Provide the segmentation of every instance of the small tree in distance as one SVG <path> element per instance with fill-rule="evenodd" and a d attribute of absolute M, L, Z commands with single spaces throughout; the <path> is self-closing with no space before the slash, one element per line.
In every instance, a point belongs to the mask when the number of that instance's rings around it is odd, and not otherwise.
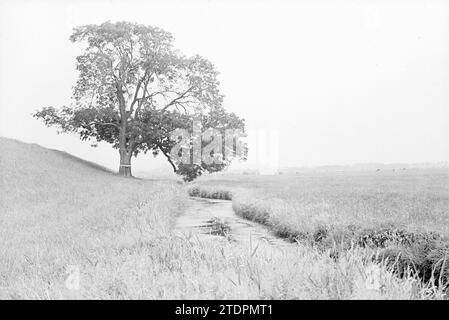
<path fill-rule="evenodd" d="M 42 119 L 45 125 L 58 127 L 59 131 L 79 134 L 80 140 L 92 140 L 109 143 L 120 152 L 119 175 L 132 176 L 131 159 L 141 153 L 150 151 L 155 155 L 163 153 L 172 166 L 174 171 L 184 176 L 184 180 L 192 180 L 203 172 L 212 172 L 221 170 L 228 165 L 229 161 L 218 164 L 182 164 L 171 158 L 169 149 L 178 142 L 171 138 L 170 133 L 177 128 L 189 129 L 193 120 L 200 118 L 204 126 L 214 124 L 218 130 L 235 129 L 244 130 L 244 121 L 236 115 L 225 110 L 222 105 L 223 97 L 219 91 L 218 73 L 211 62 L 200 56 L 186 57 L 173 48 L 173 36 L 160 28 L 127 22 L 106 22 L 100 25 L 86 25 L 75 28 L 69 40 L 88 44 L 81 55 L 76 58 L 76 67 L 79 72 L 79 77 L 73 89 L 72 104 L 61 108 L 45 107 L 35 113 L 34 117 Z"/>

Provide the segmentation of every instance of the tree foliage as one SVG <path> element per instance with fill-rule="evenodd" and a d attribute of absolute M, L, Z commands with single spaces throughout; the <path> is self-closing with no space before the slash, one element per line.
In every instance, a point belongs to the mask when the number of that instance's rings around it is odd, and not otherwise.
<path fill-rule="evenodd" d="M 72 42 L 86 44 L 83 52 L 76 60 L 76 67 L 79 72 L 79 77 L 73 89 L 72 104 L 59 108 L 45 107 L 33 114 L 48 126 L 56 126 L 60 131 L 78 134 L 80 139 L 109 143 L 120 152 L 121 166 L 119 172 L 125 175 L 131 175 L 130 166 L 132 156 L 136 156 L 140 153 L 150 151 L 155 155 L 163 153 L 170 162 L 174 170 L 189 180 L 198 176 L 203 172 L 212 172 L 222 170 L 229 162 L 218 165 L 208 165 L 204 163 L 197 165 L 182 164 L 170 158 L 170 149 L 176 143 L 169 135 L 176 127 L 189 129 L 194 119 L 201 119 L 204 128 L 213 127 L 222 130 L 233 128 L 244 130 L 244 121 L 235 114 L 227 112 L 222 106 L 223 97 L 219 90 L 218 73 L 210 61 L 198 55 L 187 57 L 174 48 L 172 35 L 160 28 L 127 22 L 111 23 L 107 22 L 100 25 L 86 25 L 75 28 L 70 38 Z"/>

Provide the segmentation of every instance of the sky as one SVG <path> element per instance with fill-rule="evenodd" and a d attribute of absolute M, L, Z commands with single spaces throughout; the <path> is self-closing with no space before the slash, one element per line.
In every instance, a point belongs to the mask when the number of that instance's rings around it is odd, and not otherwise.
<path fill-rule="evenodd" d="M 215 0 L 205 1 L 41 1 L 1 0 L 0 5 L 0 135 L 65 151 L 114 169 L 118 167 L 118 152 L 104 143 L 95 148 L 71 135 L 60 135 L 30 116 L 34 111 L 45 106 L 60 106 L 70 103 L 71 91 L 76 80 L 75 59 L 83 48 L 68 41 L 74 26 L 124 20 L 161 27 L 175 36 L 175 46 L 188 55 L 199 54 L 210 60 L 220 72 L 221 91 L 225 95 L 224 106 L 246 119 L 250 154 L 246 166 L 257 168 L 284 166 L 341 165 L 357 163 L 405 163 L 449 161 L 449 1 L 221 1 Z M 132 161 L 134 170 L 151 170 L 157 168 L 170 168 L 163 158 L 155 159 L 148 154 Z"/>

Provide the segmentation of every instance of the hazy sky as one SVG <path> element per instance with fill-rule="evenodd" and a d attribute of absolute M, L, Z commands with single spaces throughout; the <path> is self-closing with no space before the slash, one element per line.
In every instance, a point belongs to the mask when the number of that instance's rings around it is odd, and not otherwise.
<path fill-rule="evenodd" d="M 107 145 L 94 148 L 73 136 L 56 134 L 54 129 L 45 127 L 29 115 L 39 107 L 68 104 L 76 78 L 75 59 L 81 48 L 67 40 L 75 25 L 124 20 L 162 27 L 175 36 L 175 45 L 187 54 L 200 54 L 212 61 L 220 72 L 221 89 L 225 96 L 225 106 L 246 119 L 250 137 L 250 163 L 260 166 L 279 161 L 280 166 L 303 165 L 346 164 L 365 162 L 402 162 L 449 161 L 449 1 L 200 1 L 13 1 L 1 0 L 0 8 L 0 135 L 63 150 L 116 169 L 118 162 L 118 152 Z M 165 159 L 154 160 L 150 155 L 133 162 L 136 170 L 144 170 L 165 165 Z M 270 153 L 264 154 L 261 147 L 269 147 Z"/>

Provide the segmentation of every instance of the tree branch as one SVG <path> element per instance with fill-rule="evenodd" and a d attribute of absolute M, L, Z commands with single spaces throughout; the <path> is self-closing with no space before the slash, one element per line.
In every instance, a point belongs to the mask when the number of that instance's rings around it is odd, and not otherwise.
<path fill-rule="evenodd" d="M 130 107 L 130 111 L 129 115 L 131 115 L 132 114 L 134 110 L 134 106 L 135 104 L 139 99 L 137 98 L 138 94 L 139 91 L 143 80 L 146 74 L 146 72 L 144 76 L 144 77 L 138 81 L 138 82 L 133 99 L 133 100 Z"/>
<path fill-rule="evenodd" d="M 113 126 L 118 129 L 120 130 L 120 128 L 117 124 L 113 123 L 105 123 L 94 121 L 87 124 L 90 126 L 91 125 L 100 125 L 104 126 L 109 125 Z"/>
<path fill-rule="evenodd" d="M 168 108 L 176 103 L 187 95 L 193 88 L 194 87 L 191 87 L 188 89 L 179 96 L 178 97 L 174 99 L 168 104 L 163 108 L 160 110 L 163 112 Z"/>
<path fill-rule="evenodd" d="M 163 149 L 161 145 L 160 144 L 156 144 L 161 151 L 167 159 L 168 161 L 171 165 L 175 173 L 177 172 L 177 169 L 175 165 L 171 159 L 170 155 L 165 151 Z"/>

